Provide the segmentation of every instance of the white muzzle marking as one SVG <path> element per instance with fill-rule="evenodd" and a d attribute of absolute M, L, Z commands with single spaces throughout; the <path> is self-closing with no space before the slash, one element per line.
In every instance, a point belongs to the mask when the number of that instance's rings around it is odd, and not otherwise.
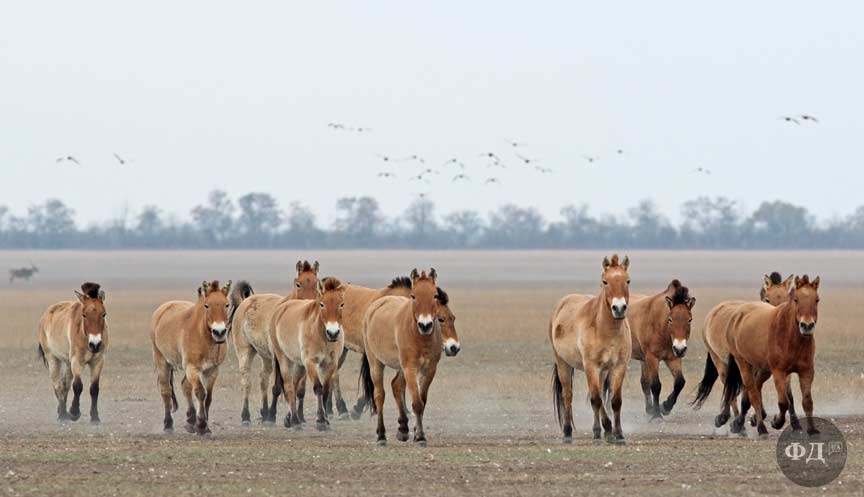
<path fill-rule="evenodd" d="M 88 343 L 91 345 L 96 346 L 102 343 L 102 337 L 99 335 L 88 334 Z"/>
<path fill-rule="evenodd" d="M 341 331 L 341 327 L 338 322 L 325 322 L 325 332 L 328 337 L 332 339 L 337 339 Z"/>
<path fill-rule="evenodd" d="M 679 352 L 686 349 L 687 347 L 687 341 L 686 339 L 682 340 L 677 339 L 673 339 L 672 344 L 673 349 L 674 349 Z"/>
<path fill-rule="evenodd" d="M 457 354 L 461 348 L 460 343 L 456 340 L 452 338 L 448 338 L 444 344 L 444 350 L 448 356 Z"/>
<path fill-rule="evenodd" d="M 429 326 L 433 321 L 432 315 L 428 314 L 424 314 L 426 315 L 420 315 L 418 318 L 418 324 L 425 326 Z"/>
<path fill-rule="evenodd" d="M 621 297 L 611 299 L 611 306 L 613 314 L 617 317 L 622 317 L 626 313 L 626 309 L 627 303 L 625 298 Z"/>
<path fill-rule="evenodd" d="M 215 331 L 220 333 L 225 331 L 227 328 L 226 324 L 223 320 L 223 322 L 216 322 L 212 323 L 211 328 L 211 330 Z"/>

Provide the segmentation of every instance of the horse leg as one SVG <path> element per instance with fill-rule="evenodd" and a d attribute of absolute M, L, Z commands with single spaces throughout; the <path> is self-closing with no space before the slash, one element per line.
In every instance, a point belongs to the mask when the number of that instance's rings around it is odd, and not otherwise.
<path fill-rule="evenodd" d="M 274 372 L 273 359 L 265 359 L 263 356 L 259 355 L 261 359 L 261 370 L 259 374 L 259 389 L 261 393 L 261 407 L 260 412 L 261 418 L 261 422 L 266 422 L 270 421 L 275 422 L 275 401 L 274 404 L 274 410 L 272 418 L 271 417 L 270 407 L 268 404 L 268 392 L 270 389 L 269 383 Z"/>
<path fill-rule="evenodd" d="M 213 392 L 215 384 L 218 378 L 219 371 L 218 368 L 213 368 L 212 372 L 208 376 L 206 382 L 206 401 L 205 405 L 206 415 L 207 420 L 209 421 L 209 414 L 210 408 L 213 398 Z"/>
<path fill-rule="evenodd" d="M 209 433 L 206 404 L 207 398 L 207 390 L 209 386 L 207 383 L 207 379 L 202 371 L 195 366 L 187 365 L 186 369 L 187 375 L 196 403 L 196 408 L 197 414 L 195 427 L 196 431 L 199 435 L 203 435 Z"/>
<path fill-rule="evenodd" d="M 326 406 L 325 383 L 329 379 L 323 376 L 321 366 L 309 359 L 305 365 L 309 382 L 313 385 L 313 391 L 316 396 L 317 404 L 317 414 L 316 427 L 318 431 L 325 431 L 329 429 L 329 422 L 327 418 Z"/>
<path fill-rule="evenodd" d="M 756 380 L 756 385 L 761 393 L 764 383 L 772 376 L 770 370 L 759 370 L 754 373 Z M 756 427 L 757 425 L 757 421 L 755 413 L 750 417 L 751 426 Z M 767 418 L 767 414 L 763 406 L 761 411 L 763 420 Z"/>
<path fill-rule="evenodd" d="M 556 371 L 561 387 L 561 407 L 563 411 L 561 415 L 563 438 L 563 443 L 572 443 L 572 406 L 573 386 L 572 384 L 573 370 L 563 359 L 559 358 L 556 353 Z"/>
<path fill-rule="evenodd" d="M 593 435 L 593 441 L 598 444 L 601 440 L 601 427 L 611 432 L 612 424 L 606 414 L 603 406 L 602 391 L 602 387 L 600 379 L 600 371 L 593 363 L 585 362 L 584 364 L 586 379 L 588 386 L 590 400 L 594 414 Z"/>
<path fill-rule="evenodd" d="M 418 442 L 422 446 L 426 446 L 426 439 L 422 424 L 425 411 L 425 407 L 428 402 L 428 392 L 437 370 L 437 364 L 431 364 L 424 370 L 420 372 L 419 380 L 420 398 L 422 402 L 422 408 L 418 417 L 417 417 L 415 429 L 415 442 Z M 417 439 L 417 434 L 418 430 L 422 440 Z"/>
<path fill-rule="evenodd" d="M 662 418 L 660 403 L 660 395 L 662 387 L 659 376 L 659 359 L 650 352 L 646 352 L 644 358 L 644 367 L 647 371 L 646 373 L 650 386 L 652 398 L 652 407 L 649 413 L 649 419 L 653 419 Z"/>
<path fill-rule="evenodd" d="M 100 379 L 104 361 L 101 355 L 97 358 L 92 360 L 90 364 L 90 380 L 91 382 L 89 391 L 91 399 L 90 416 L 91 424 L 100 424 L 100 418 L 98 412 L 98 400 L 100 388 Z"/>
<path fill-rule="evenodd" d="M 746 416 L 751 406 L 750 398 L 748 392 L 745 390 L 741 395 L 741 408 L 735 416 L 730 426 L 730 433 L 739 433 L 743 436 L 747 436 L 744 432 L 744 425 Z"/>
<path fill-rule="evenodd" d="M 795 431 L 800 431 L 802 428 L 795 409 L 794 399 L 791 384 L 791 374 L 787 378 L 786 390 L 786 394 L 788 401 L 790 420 L 790 424 Z"/>
<path fill-rule="evenodd" d="M 786 372 L 782 370 L 777 369 L 772 371 L 775 387 L 777 391 L 779 412 L 774 417 L 771 424 L 773 428 L 778 430 L 782 428 L 786 420 L 786 412 L 788 409 L 788 400 L 787 396 L 788 378 Z"/>
<path fill-rule="evenodd" d="M 425 408 L 425 404 L 420 393 L 418 371 L 415 365 L 403 369 L 407 389 L 412 401 L 412 407 L 415 417 L 415 424 L 413 442 L 419 446 L 425 446 L 426 442 L 426 438 L 423 428 L 423 415 Z"/>
<path fill-rule="evenodd" d="M 187 402 L 186 421 L 185 428 L 188 433 L 195 433 L 195 424 L 197 416 L 197 412 L 195 407 L 195 403 L 193 399 L 193 393 L 192 384 L 190 380 L 188 371 L 185 371 L 181 383 L 182 389 Z"/>
<path fill-rule="evenodd" d="M 339 373 L 347 355 L 349 348 L 344 347 L 339 359 L 337 367 L 334 376 L 333 383 L 331 389 L 336 400 L 336 407 L 339 419 L 346 419 L 350 418 L 347 406 L 342 394 L 339 379 Z"/>
<path fill-rule="evenodd" d="M 757 380 L 755 373 L 749 364 L 742 360 L 738 364 L 744 386 L 748 393 L 749 398 L 755 412 L 757 424 L 756 425 L 759 437 L 766 437 L 768 433 L 764 421 L 760 385 Z M 739 418 L 743 421 L 743 414 Z"/>
<path fill-rule="evenodd" d="M 274 350 L 274 361 L 278 361 L 279 367 L 274 376 L 274 382 L 272 403 L 275 403 L 281 393 L 287 408 L 283 423 L 286 428 L 293 427 L 296 431 L 302 428 L 301 423 L 297 415 L 297 407 L 296 384 L 294 374 L 296 370 L 296 365 L 283 354 Z M 276 409 L 275 405 L 272 405 L 270 411 L 275 417 Z M 278 387 L 282 392 L 277 392 Z"/>
<path fill-rule="evenodd" d="M 813 401 L 811 391 L 812 384 L 814 376 L 814 370 L 811 368 L 808 370 L 798 372 L 802 396 L 802 404 L 807 420 L 807 431 L 809 435 L 819 434 L 820 432 L 816 427 L 813 418 Z"/>
<path fill-rule="evenodd" d="M 612 443 L 623 444 L 625 440 L 623 433 L 621 421 L 621 410 L 623 397 L 622 393 L 622 389 L 627 367 L 627 361 L 622 361 L 615 365 L 609 375 L 612 395 L 611 402 L 614 415 L 614 428 L 611 434 L 607 431 L 607 441 Z"/>
<path fill-rule="evenodd" d="M 650 379 L 648 368 L 644 360 L 641 363 L 641 371 L 640 382 L 643 393 L 645 405 L 645 411 L 647 415 L 651 416 L 654 410 L 652 405 L 651 386 L 651 377 Z"/>
<path fill-rule="evenodd" d="M 306 378 L 307 374 L 305 368 L 301 365 L 297 364 L 292 374 L 295 382 L 295 389 L 297 402 L 295 411 L 297 419 L 302 423 L 306 423 L 304 412 L 304 403 L 306 387 Z"/>
<path fill-rule="evenodd" d="M 668 368 L 674 379 L 674 383 L 673 390 L 662 405 L 662 411 L 664 415 L 669 415 L 677 401 L 678 398 L 686 383 L 682 370 L 681 363 L 681 359 L 676 357 L 665 361 Z"/>
<path fill-rule="evenodd" d="M 65 373 L 66 365 L 49 353 L 46 355 L 49 371 L 49 375 L 51 379 L 54 392 L 58 402 L 57 411 L 59 421 L 64 421 L 69 419 L 66 404 L 68 393 L 68 386 Z"/>
<path fill-rule="evenodd" d="M 408 440 L 409 435 L 408 420 L 405 398 L 406 386 L 406 380 L 401 370 L 396 374 L 391 382 L 391 389 L 397 406 L 398 414 L 398 423 L 397 440 L 404 442 Z"/>
<path fill-rule="evenodd" d="M 172 381 L 173 371 L 171 367 L 158 351 L 154 351 L 154 362 L 156 363 L 157 375 L 157 379 L 161 396 L 163 401 L 164 411 L 163 428 L 165 432 L 173 432 L 173 421 L 172 412 L 174 408 L 174 395 Z"/>
<path fill-rule="evenodd" d="M 238 360 L 241 388 L 243 398 L 241 412 L 241 424 L 247 426 L 251 424 L 251 418 L 249 410 L 249 398 L 251 389 L 250 378 L 251 364 L 255 354 L 254 349 L 246 343 L 235 339 L 235 349 Z M 266 384 L 263 390 L 264 400 L 264 404 L 266 407 Z"/>
<path fill-rule="evenodd" d="M 71 366 L 72 385 L 73 397 L 69 412 L 69 419 L 76 422 L 80 417 L 80 397 L 83 390 L 83 383 L 81 379 L 81 362 L 79 358 L 73 355 L 70 362 Z"/>
<path fill-rule="evenodd" d="M 367 359 L 369 363 L 370 374 L 374 387 L 374 400 L 378 419 L 376 432 L 378 445 L 382 446 L 386 445 L 386 433 L 384 423 L 384 402 L 385 398 L 384 381 L 384 365 L 380 362 L 367 350 Z"/>

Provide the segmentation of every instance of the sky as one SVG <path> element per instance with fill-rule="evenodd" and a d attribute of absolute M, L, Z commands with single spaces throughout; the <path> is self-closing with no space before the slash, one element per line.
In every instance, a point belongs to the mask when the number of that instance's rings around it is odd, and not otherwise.
<path fill-rule="evenodd" d="M 8 2 L 0 6 L 0 201 L 18 214 L 48 198 L 59 198 L 74 208 L 81 224 L 114 218 L 152 204 L 182 219 L 215 188 L 237 196 L 252 191 L 270 192 L 284 208 L 296 200 L 312 208 L 323 226 L 333 221 L 337 197 L 374 195 L 388 216 L 398 215 L 421 192 L 436 203 L 439 215 L 462 208 L 487 212 L 506 202 L 535 207 L 552 220 L 567 204 L 588 204 L 591 213 L 621 215 L 643 198 L 651 198 L 672 221 L 680 220 L 679 205 L 700 195 L 731 197 L 747 212 L 765 200 L 782 200 L 805 206 L 822 220 L 844 215 L 861 205 L 864 65 L 863 3 L 855 2 L 681 2 L 335 1 L 315 2 Z M 377 154 L 400 157 L 418 154 L 438 173 L 426 182 L 407 179 L 423 169 L 413 161 L 385 164 Z M 527 144 L 518 152 L 553 171 L 545 174 L 519 163 L 506 138 Z M 452 156 L 466 162 L 469 181 L 453 181 L 457 168 L 441 165 Z M 796 125 L 778 119 L 779 115 L 812 114 L 821 122 Z M 333 131 L 328 121 L 373 128 L 371 134 Z M 490 167 L 480 154 L 493 150 L 508 168 Z M 54 161 L 65 154 L 79 158 L 81 166 Z M 396 172 L 396 179 L 378 179 L 381 170 Z M 113 152 L 133 161 L 121 167 Z M 600 157 L 590 165 L 583 156 Z M 501 184 L 483 184 L 491 176 Z"/>

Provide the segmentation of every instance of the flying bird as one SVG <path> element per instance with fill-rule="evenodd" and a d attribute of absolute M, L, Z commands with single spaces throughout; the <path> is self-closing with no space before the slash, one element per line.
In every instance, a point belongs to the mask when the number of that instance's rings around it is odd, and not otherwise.
<path fill-rule="evenodd" d="M 124 165 L 132 161 L 127 160 L 120 156 L 115 152 L 114 151 L 113 155 L 120 165 Z"/>
<path fill-rule="evenodd" d="M 709 169 L 701 167 L 698 167 L 694 169 L 693 172 L 707 175 L 711 175 L 711 171 Z"/>
<path fill-rule="evenodd" d="M 793 123 L 797 125 L 800 125 L 800 121 L 795 117 L 791 116 L 780 116 L 778 119 Z"/>
<path fill-rule="evenodd" d="M 540 166 L 535 166 L 535 169 L 539 172 L 545 174 L 551 173 L 553 169 Z"/>
<path fill-rule="evenodd" d="M 492 152 L 485 152 L 481 154 L 480 153 L 480 157 L 484 157 L 489 158 L 496 162 L 501 162 L 501 161 L 500 157 L 496 154 Z"/>
<path fill-rule="evenodd" d="M 381 178 L 396 178 L 396 174 L 388 171 L 378 172 L 378 177 Z"/>
<path fill-rule="evenodd" d="M 454 176 L 452 181 L 467 180 L 469 180 L 469 177 L 465 174 L 461 173 Z"/>
<path fill-rule="evenodd" d="M 819 120 L 817 118 L 811 115 L 803 114 L 802 114 L 798 116 L 802 120 L 806 120 L 811 121 L 818 124 Z"/>
<path fill-rule="evenodd" d="M 75 164 L 81 166 L 80 162 L 73 156 L 69 155 L 68 156 L 64 156 L 57 158 L 55 162 L 59 163 L 62 162 L 71 162 Z"/>
<path fill-rule="evenodd" d="M 590 164 L 592 164 L 600 160 L 599 156 L 595 156 L 583 155 L 583 158 Z"/>
<path fill-rule="evenodd" d="M 398 160 L 399 162 L 412 161 L 416 161 L 422 164 L 426 162 L 424 158 L 418 155 L 415 154 Z"/>
<path fill-rule="evenodd" d="M 534 161 L 536 160 L 524 156 L 520 154 L 516 153 L 516 157 L 526 165 L 530 165 L 537 161 Z"/>
<path fill-rule="evenodd" d="M 500 185 L 502 183 L 501 182 L 498 178 L 492 177 L 491 178 L 487 178 L 484 183 L 485 185 L 496 184 Z"/>
<path fill-rule="evenodd" d="M 624 154 L 624 150 L 619 148 L 620 149 L 616 149 L 618 150 L 616 151 L 618 155 L 622 155 Z"/>
<path fill-rule="evenodd" d="M 516 148 L 525 146 L 525 144 L 512 140 L 504 138 L 505 142 L 507 142 L 511 147 Z"/>

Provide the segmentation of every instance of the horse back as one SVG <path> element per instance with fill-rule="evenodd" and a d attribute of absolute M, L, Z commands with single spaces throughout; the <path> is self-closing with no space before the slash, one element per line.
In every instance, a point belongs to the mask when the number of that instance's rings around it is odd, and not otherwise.
<path fill-rule="evenodd" d="M 74 331 L 79 329 L 81 325 L 81 303 L 71 301 L 64 301 L 49 306 L 41 317 L 39 325 L 39 341 L 45 354 L 49 354 L 61 360 L 69 361 L 74 340 Z"/>
<path fill-rule="evenodd" d="M 364 343 L 364 349 L 378 360 L 387 366 L 397 370 L 401 368 L 400 351 L 397 335 L 399 329 L 404 329 L 413 320 L 410 315 L 410 301 L 406 297 L 394 296 L 385 296 L 373 301 L 369 306 L 365 314 L 363 331 Z"/>
<path fill-rule="evenodd" d="M 187 338 L 184 334 L 185 330 L 190 329 L 194 326 L 192 319 L 192 311 L 196 303 L 185 301 L 170 301 L 160 305 L 153 314 L 151 318 L 151 339 L 154 349 L 158 350 L 173 366 L 183 368 L 182 358 L 186 353 L 186 349 L 189 345 Z"/>
<path fill-rule="evenodd" d="M 257 353 L 269 357 L 270 353 L 269 340 L 270 328 L 273 314 L 283 297 L 276 294 L 254 294 L 243 300 L 237 308 L 232 323 L 232 335 L 236 347 L 241 340 L 253 347 Z"/>
<path fill-rule="evenodd" d="M 591 324 L 585 309 L 594 296 L 579 294 L 570 294 L 559 300 L 555 307 L 550 323 L 550 339 L 555 353 L 573 367 L 581 369 L 582 361 L 583 334 L 586 327 Z"/>

